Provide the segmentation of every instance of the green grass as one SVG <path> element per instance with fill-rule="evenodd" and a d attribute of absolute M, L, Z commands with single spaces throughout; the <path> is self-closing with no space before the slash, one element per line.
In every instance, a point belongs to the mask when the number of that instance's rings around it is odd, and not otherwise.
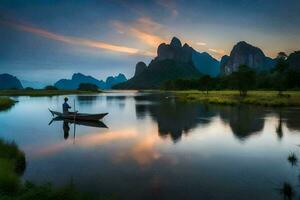
<path fill-rule="evenodd" d="M 12 160 L 0 158 L 0 194 L 13 194 L 17 192 L 20 188 L 20 181 L 19 176 L 11 169 L 14 169 L 14 164 Z"/>
<path fill-rule="evenodd" d="M 15 143 L 9 143 L 5 142 L 2 140 L 0 140 L 0 194 L 13 194 L 19 191 L 21 183 L 19 176 L 20 175 L 24 172 L 26 166 L 26 162 L 24 153 L 18 149 L 18 148 Z"/>
<path fill-rule="evenodd" d="M 3 110 L 9 109 L 11 107 L 17 102 L 11 99 L 12 98 L 4 97 L 0 97 L 0 111 Z"/>
<path fill-rule="evenodd" d="M 208 96 L 205 92 L 193 90 L 186 91 L 172 91 L 178 99 L 184 101 L 197 101 L 210 103 L 215 104 L 235 105 L 240 104 L 249 104 L 265 106 L 300 106 L 300 91 L 290 91 L 284 92 L 284 96 L 278 96 L 278 91 L 249 91 L 247 97 L 240 97 L 240 96 L 238 91 L 209 91 Z"/>

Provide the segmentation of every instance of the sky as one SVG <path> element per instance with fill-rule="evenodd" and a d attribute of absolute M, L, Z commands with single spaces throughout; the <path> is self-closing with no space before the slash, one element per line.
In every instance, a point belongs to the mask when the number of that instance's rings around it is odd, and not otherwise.
<path fill-rule="evenodd" d="M 158 45 L 163 42 L 168 43 L 174 35 L 184 43 L 187 43 L 195 49 L 201 52 L 207 52 L 219 60 L 224 54 L 229 54 L 233 46 L 240 41 L 245 41 L 262 49 L 267 56 L 275 57 L 278 52 L 283 51 L 289 53 L 300 49 L 300 0 L 188 0 L 94 0 L 0 0 L 0 73 L 10 73 L 23 80 L 38 81 L 51 84 L 62 78 L 70 78 L 73 73 L 78 72 L 93 76 L 99 79 L 104 79 L 108 76 L 123 73 L 129 78 L 134 74 L 135 64 L 139 61 L 144 61 L 147 65 L 156 55 L 156 50 Z"/>

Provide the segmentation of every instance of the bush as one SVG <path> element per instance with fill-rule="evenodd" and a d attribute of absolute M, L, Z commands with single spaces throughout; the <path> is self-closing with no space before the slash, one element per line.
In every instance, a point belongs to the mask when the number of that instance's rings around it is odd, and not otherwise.
<path fill-rule="evenodd" d="M 23 173 L 26 167 L 26 161 L 25 156 L 23 152 L 19 150 L 15 143 L 7 143 L 1 140 L 0 141 L 0 193 L 3 194 L 14 194 L 19 191 L 19 190 L 21 186 L 21 182 L 19 178 L 19 175 Z"/>
<path fill-rule="evenodd" d="M 31 91 L 35 89 L 31 87 L 27 87 L 26 86 L 25 90 Z"/>
<path fill-rule="evenodd" d="M 44 88 L 46 90 L 58 90 L 55 86 L 49 85 Z"/>
<path fill-rule="evenodd" d="M 4 97 L 0 97 L 0 111 L 3 110 L 8 109 L 13 106 L 16 102 L 17 101 L 15 101 L 10 98 Z"/>
<path fill-rule="evenodd" d="M 88 83 L 81 83 L 78 88 L 78 90 L 85 91 L 98 91 L 99 89 L 97 85 Z"/>

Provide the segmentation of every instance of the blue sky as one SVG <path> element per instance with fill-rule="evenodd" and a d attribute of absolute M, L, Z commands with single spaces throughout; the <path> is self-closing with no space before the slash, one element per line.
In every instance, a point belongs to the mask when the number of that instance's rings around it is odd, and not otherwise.
<path fill-rule="evenodd" d="M 19 0 L 0 0 L 0 73 L 7 72 L 18 76 L 18 78 L 51 83 L 61 78 L 69 78 L 73 72 L 80 72 L 91 75 L 101 79 L 111 75 L 122 73 L 129 77 L 133 76 L 135 64 L 139 61 L 149 62 L 156 55 L 156 47 L 162 42 L 167 42 L 174 36 L 180 37 L 182 42 L 186 42 L 199 51 L 205 51 L 218 59 L 225 54 L 229 54 L 233 45 L 239 41 L 244 40 L 262 49 L 267 56 L 274 57 L 280 51 L 291 52 L 300 49 L 300 0 L 239 0 L 214 0 L 188 1 L 178 0 L 174 1 L 168 0 L 137 1 L 133 0 L 80 1 L 46 0 L 41 1 Z"/>

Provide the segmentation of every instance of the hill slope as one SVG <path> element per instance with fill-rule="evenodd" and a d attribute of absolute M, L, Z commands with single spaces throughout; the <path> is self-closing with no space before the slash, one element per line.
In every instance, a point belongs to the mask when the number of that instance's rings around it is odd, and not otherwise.
<path fill-rule="evenodd" d="M 0 89 L 22 89 L 23 87 L 20 81 L 17 77 L 4 73 L 6 74 L 0 74 Z"/>

